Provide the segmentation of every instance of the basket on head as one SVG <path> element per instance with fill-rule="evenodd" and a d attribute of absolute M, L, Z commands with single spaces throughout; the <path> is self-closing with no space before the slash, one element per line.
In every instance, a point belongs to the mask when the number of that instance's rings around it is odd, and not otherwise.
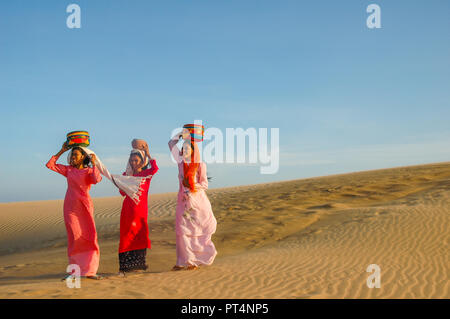
<path fill-rule="evenodd" d="M 190 134 L 192 140 L 196 142 L 200 142 L 203 141 L 204 133 L 204 127 L 203 125 L 195 124 L 187 124 L 183 126 L 183 128 L 188 130 Z"/>
<path fill-rule="evenodd" d="M 85 147 L 89 146 L 90 142 L 90 137 L 88 132 L 86 131 L 74 131 L 67 134 L 67 145 L 70 149 L 71 148 L 78 146 Z"/>

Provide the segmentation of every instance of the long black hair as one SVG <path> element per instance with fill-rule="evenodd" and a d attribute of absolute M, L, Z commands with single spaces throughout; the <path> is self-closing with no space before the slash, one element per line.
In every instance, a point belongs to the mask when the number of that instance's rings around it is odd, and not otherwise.
<path fill-rule="evenodd" d="M 89 167 L 89 165 L 91 162 L 90 156 L 81 148 L 76 146 L 72 148 L 72 153 L 75 150 L 77 150 L 81 152 L 84 156 L 83 165 L 85 167 Z"/>

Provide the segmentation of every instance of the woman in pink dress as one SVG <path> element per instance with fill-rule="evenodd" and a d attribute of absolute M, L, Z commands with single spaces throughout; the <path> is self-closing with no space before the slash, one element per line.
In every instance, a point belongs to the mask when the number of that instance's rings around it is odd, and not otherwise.
<path fill-rule="evenodd" d="M 212 234 L 216 231 L 217 222 L 215 218 L 208 198 L 205 191 L 208 187 L 208 181 L 206 169 L 206 164 L 200 160 L 200 155 L 197 144 L 189 138 L 189 133 L 179 133 L 173 139 L 169 141 L 169 147 L 174 158 L 178 162 L 179 175 L 179 188 L 176 211 L 176 245 L 177 261 L 172 270 L 180 270 L 184 269 L 189 270 L 196 269 L 201 265 L 211 265 L 215 258 L 217 252 L 211 238 Z M 181 153 L 176 145 L 180 138 L 185 138 Z"/>
<path fill-rule="evenodd" d="M 68 186 L 64 201 L 64 219 L 67 232 L 69 264 L 77 264 L 80 268 L 80 275 L 87 278 L 94 279 L 102 279 L 97 275 L 97 271 L 99 264 L 99 248 L 97 240 L 97 234 L 93 214 L 94 209 L 92 200 L 89 193 L 92 184 L 96 184 L 102 180 L 100 173 L 96 166 L 96 159 L 95 155 L 88 156 L 81 148 L 74 147 L 71 151 L 70 157 L 70 165 L 66 165 L 56 164 L 58 159 L 68 148 L 65 142 L 60 151 L 50 159 L 46 165 L 50 169 L 66 177 Z M 92 167 L 89 167 L 89 162 L 92 162 Z"/>

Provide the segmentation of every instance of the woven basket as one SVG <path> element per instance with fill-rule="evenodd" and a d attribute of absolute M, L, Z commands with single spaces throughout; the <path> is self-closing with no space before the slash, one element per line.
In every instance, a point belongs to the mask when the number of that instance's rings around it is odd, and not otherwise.
<path fill-rule="evenodd" d="M 204 135 L 204 127 L 203 125 L 193 124 L 187 124 L 183 126 L 183 128 L 189 130 L 190 136 L 191 134 L 191 139 L 196 142 L 200 142 L 203 141 Z"/>
<path fill-rule="evenodd" d="M 90 137 L 88 132 L 86 131 L 74 131 L 67 134 L 67 146 L 70 148 L 78 146 L 86 147 L 90 145 Z"/>

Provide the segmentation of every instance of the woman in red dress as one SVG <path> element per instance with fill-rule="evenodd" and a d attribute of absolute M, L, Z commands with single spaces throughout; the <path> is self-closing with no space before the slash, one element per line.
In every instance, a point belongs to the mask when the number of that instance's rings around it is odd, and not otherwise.
<path fill-rule="evenodd" d="M 126 196 L 124 200 L 121 212 L 120 223 L 119 265 L 120 263 L 119 275 L 124 276 L 126 272 L 144 270 L 148 268 L 146 264 L 146 252 L 147 248 L 151 248 L 151 242 L 149 238 L 149 230 L 147 221 L 148 215 L 148 193 L 152 176 L 159 170 L 155 160 L 150 155 L 146 142 L 140 149 L 133 149 L 130 154 L 129 163 L 127 170 L 123 175 L 128 175 L 140 177 L 145 177 L 142 182 L 141 187 L 141 193 L 137 204 L 120 189 L 121 196 Z M 152 167 L 148 168 L 149 164 Z"/>

